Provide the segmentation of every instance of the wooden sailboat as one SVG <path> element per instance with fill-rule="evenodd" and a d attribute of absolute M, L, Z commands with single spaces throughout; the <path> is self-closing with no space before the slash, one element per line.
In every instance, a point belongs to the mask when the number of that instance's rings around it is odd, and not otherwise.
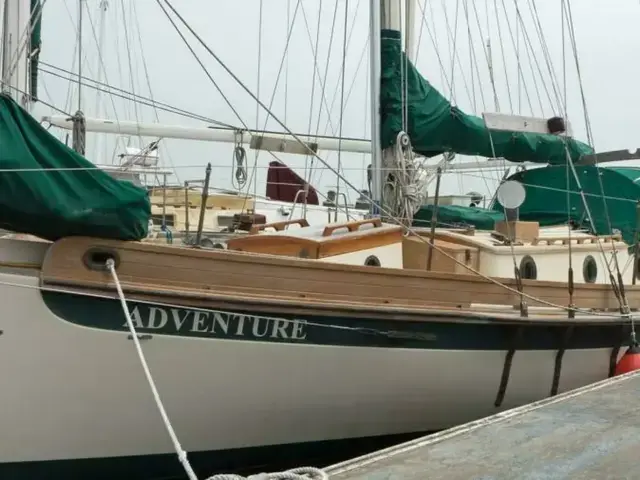
<path fill-rule="evenodd" d="M 285 223 L 268 224 L 229 242 L 229 251 L 144 244 L 136 240 L 145 236 L 150 211 L 147 193 L 93 171 L 44 177 L 42 187 L 59 193 L 67 208 L 53 207 L 36 187 L 30 191 L 31 203 L 0 196 L 0 203 L 25 209 L 35 217 L 9 216 L 16 230 L 27 229 L 51 242 L 0 239 L 0 303 L 4 305 L 0 341 L 3 389 L 0 423 L 8 434 L 0 437 L 0 477 L 5 478 L 67 478 L 100 474 L 103 478 L 146 478 L 180 471 L 135 354 L 125 316 L 106 262 L 113 261 L 131 316 L 172 423 L 197 470 L 205 473 L 263 464 L 275 455 L 292 459 L 295 452 L 330 448 L 333 442 L 440 429 L 602 379 L 608 376 L 629 337 L 631 310 L 619 315 L 621 292 L 613 289 L 605 272 L 613 255 L 622 264 L 632 259 L 619 237 L 540 228 L 537 224 L 509 221 L 490 232 L 441 229 L 404 234 L 405 228 L 375 218 L 313 227 L 299 219 L 295 231 Z M 12 100 L 3 98 L 0 135 L 13 131 L 12 160 L 55 161 L 55 166 L 87 167 L 88 162 L 49 135 Z M 640 289 L 630 286 L 634 269 L 623 272 L 625 307 L 640 305 Z M 571 287 L 557 280 L 557 271 L 568 270 L 570 261 L 585 268 Z M 7 184 L 18 189 L 23 176 L 4 174 Z M 514 261 L 523 279 L 511 278 Z M 379 12 L 373 1 L 372 25 Z M 379 30 L 371 28 L 376 45 Z M 384 208 L 382 196 L 373 199 Z"/>

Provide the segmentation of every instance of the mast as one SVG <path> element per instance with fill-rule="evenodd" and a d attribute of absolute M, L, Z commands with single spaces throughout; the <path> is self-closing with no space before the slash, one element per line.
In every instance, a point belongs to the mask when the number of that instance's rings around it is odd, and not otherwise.
<path fill-rule="evenodd" d="M 380 87 L 381 65 L 381 20 L 380 15 L 382 8 L 382 4 L 390 0 L 370 0 L 370 71 L 371 121 L 371 152 L 372 156 L 371 165 L 371 197 L 373 201 L 372 210 L 372 215 L 380 215 L 379 207 L 382 202 L 382 180 L 383 176 L 382 163 L 382 154 L 380 138 Z"/>
<path fill-rule="evenodd" d="M 109 4 L 107 0 L 101 0 L 98 7 L 100 14 L 98 22 L 98 53 L 96 61 L 97 61 L 97 82 L 102 82 L 105 75 L 102 57 L 104 44 L 105 30 L 106 15 Z M 95 139 L 95 150 L 93 158 L 94 158 L 96 163 L 101 163 L 104 159 L 104 135 L 97 135 Z M 96 107 L 95 114 L 97 118 L 101 118 L 104 106 L 103 96 L 101 94 L 101 90 L 96 91 Z M 86 127 L 86 119 L 85 121 L 85 129 Z"/>
<path fill-rule="evenodd" d="M 83 32 L 83 0 L 78 0 L 77 4 L 78 8 L 77 43 L 78 41 L 78 73 L 77 77 L 78 83 L 78 108 L 71 120 L 73 121 L 72 138 L 72 146 L 74 150 L 82 155 L 85 155 L 86 143 L 86 131 L 85 118 L 81 109 L 82 105 L 82 60 L 83 52 L 82 48 Z"/>
<path fill-rule="evenodd" d="M 416 9 L 416 0 L 405 0 L 405 51 L 407 58 L 415 64 L 417 59 L 416 56 L 417 54 L 415 46 L 415 28 L 414 17 Z"/>
<path fill-rule="evenodd" d="M 380 96 L 381 74 L 381 29 L 389 29 L 402 31 L 402 3 L 406 0 L 370 0 L 370 81 L 371 109 L 371 129 L 372 143 L 371 150 L 372 154 L 371 171 L 371 197 L 374 202 L 372 214 L 376 216 L 380 214 L 380 206 L 384 206 L 383 190 L 384 180 L 386 176 L 380 137 Z M 406 13 L 411 13 L 408 8 Z"/>
<path fill-rule="evenodd" d="M 395 216 L 399 213 L 389 206 L 399 203 L 393 198 L 385 198 L 385 193 L 389 192 L 385 187 L 390 177 L 389 173 L 397 167 L 393 146 L 382 150 L 381 128 L 380 130 L 382 112 L 380 106 L 381 74 L 381 30 L 390 30 L 399 32 L 402 39 L 403 5 L 408 0 L 380 0 L 380 8 L 379 15 L 380 23 L 378 29 L 374 32 L 376 49 L 376 70 L 371 73 L 376 86 L 375 92 L 376 98 L 373 105 L 376 109 L 371 111 L 376 113 L 376 139 L 372 146 L 372 151 L 380 154 L 372 163 L 372 186 L 377 187 L 372 189 L 377 196 L 373 196 L 376 205 L 388 213 L 381 215 L 386 218 L 390 213 Z M 404 102 L 405 91 L 402 96 Z M 372 86 L 371 91 L 375 90 Z M 382 213 L 378 211 L 373 213 Z"/>
<path fill-rule="evenodd" d="M 29 85 L 29 59 L 31 52 L 31 0 L 0 0 L 0 4 L 2 16 L 1 56 L 0 60 L 1 66 L 1 74 L 2 92 L 10 96 L 25 109 L 30 110 L 32 104 Z"/>

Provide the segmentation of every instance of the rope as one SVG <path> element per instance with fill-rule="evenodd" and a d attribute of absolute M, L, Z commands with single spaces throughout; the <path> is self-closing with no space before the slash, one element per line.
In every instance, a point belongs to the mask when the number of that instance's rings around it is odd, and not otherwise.
<path fill-rule="evenodd" d="M 156 404 L 172 442 L 179 460 L 182 464 L 190 480 L 198 480 L 187 458 L 187 453 L 182 448 L 169 419 L 161 400 L 147 363 L 134 325 L 126 301 L 115 267 L 115 261 L 111 258 L 106 261 L 106 268 L 110 272 L 115 285 L 128 326 L 141 364 L 150 387 Z"/>
<path fill-rule="evenodd" d="M 243 145 L 243 132 L 239 130 L 236 134 L 236 144 L 233 151 L 232 162 L 232 167 L 235 171 L 235 178 L 232 178 L 232 184 L 235 189 L 240 190 L 244 187 L 247 181 L 247 171 L 245 163 L 246 159 L 246 151 Z"/>
<path fill-rule="evenodd" d="M 329 476 L 322 470 L 312 467 L 301 467 L 282 472 L 270 473 L 272 474 L 262 473 L 247 477 L 233 474 L 219 474 L 208 478 L 207 480 L 329 480 Z"/>
<path fill-rule="evenodd" d="M 150 371 L 128 308 L 125 296 L 116 271 L 114 260 L 110 258 L 106 262 L 106 268 L 111 273 L 128 327 L 136 349 L 138 356 L 154 398 L 157 407 L 173 444 L 176 453 L 185 470 L 189 480 L 198 480 L 196 475 L 187 458 L 187 452 L 183 449 L 171 424 Z M 246 477 L 233 474 L 221 474 L 212 476 L 207 480 L 329 480 L 328 475 L 321 470 L 313 467 L 300 467 L 288 471 L 269 474 L 263 473 Z"/>

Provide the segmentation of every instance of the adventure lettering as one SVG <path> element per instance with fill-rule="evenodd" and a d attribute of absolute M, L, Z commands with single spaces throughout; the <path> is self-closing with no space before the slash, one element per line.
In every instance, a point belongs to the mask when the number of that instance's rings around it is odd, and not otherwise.
<path fill-rule="evenodd" d="M 279 340 L 302 341 L 306 339 L 307 334 L 306 329 L 307 325 L 305 320 L 291 319 L 276 319 L 247 315 L 174 308 L 164 308 L 152 306 L 142 306 L 138 305 L 130 311 L 131 317 L 136 329 L 157 331 L 159 333 L 195 336 L 206 336 L 227 338 L 240 337 L 269 340 Z M 123 327 L 129 328 L 125 320 Z"/>

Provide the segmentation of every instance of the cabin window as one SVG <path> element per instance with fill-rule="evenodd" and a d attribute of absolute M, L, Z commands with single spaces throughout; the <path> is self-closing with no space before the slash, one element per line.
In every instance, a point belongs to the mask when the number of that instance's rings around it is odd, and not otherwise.
<path fill-rule="evenodd" d="M 531 256 L 527 255 L 522 258 L 520 265 L 520 269 L 519 267 L 521 278 L 526 279 L 533 279 L 533 280 L 537 279 L 537 268 L 536 264 L 534 260 Z"/>
<path fill-rule="evenodd" d="M 366 258 L 364 265 L 367 266 L 371 266 L 380 267 L 381 263 L 377 256 L 371 255 Z"/>
<path fill-rule="evenodd" d="M 590 283 L 595 283 L 598 273 L 598 269 L 597 264 L 593 256 L 589 255 L 585 258 L 583 265 L 583 277 L 585 282 Z"/>

